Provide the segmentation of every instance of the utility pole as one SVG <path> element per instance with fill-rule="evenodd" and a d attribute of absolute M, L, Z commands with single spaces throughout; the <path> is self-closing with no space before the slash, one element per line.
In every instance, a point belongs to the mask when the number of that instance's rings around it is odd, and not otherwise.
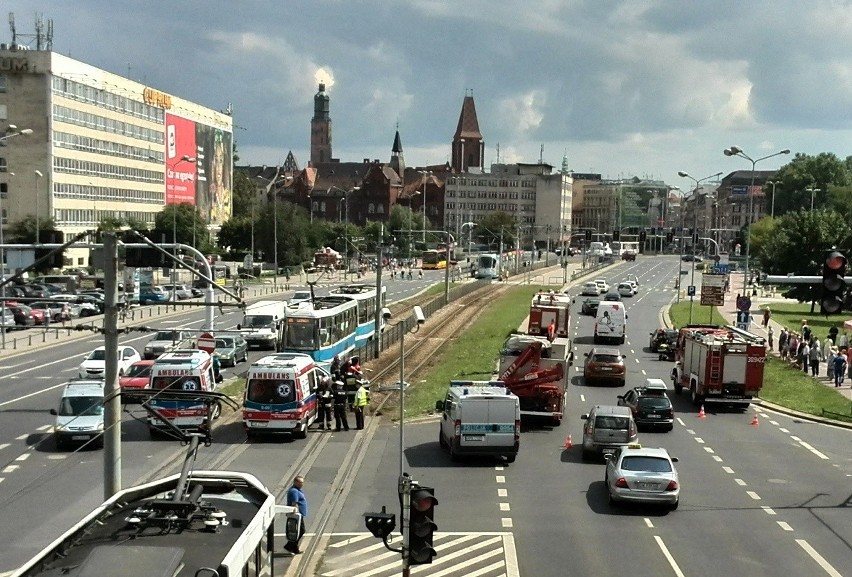
<path fill-rule="evenodd" d="M 381 297 L 383 258 L 383 251 L 384 229 L 383 222 L 380 222 L 380 232 L 377 247 L 376 284 L 376 300 L 374 326 L 373 348 L 374 352 L 374 358 L 378 358 L 381 350 L 381 329 L 383 314 L 383 304 Z"/>
<path fill-rule="evenodd" d="M 104 397 L 105 401 L 104 414 L 104 492 L 105 501 L 121 490 L 121 401 L 118 380 L 118 349 L 119 345 L 118 332 L 117 283 L 117 263 L 118 259 L 117 240 L 114 233 L 106 232 L 103 235 L 104 259 L 104 287 L 105 297 L 104 320 L 105 370 Z"/>

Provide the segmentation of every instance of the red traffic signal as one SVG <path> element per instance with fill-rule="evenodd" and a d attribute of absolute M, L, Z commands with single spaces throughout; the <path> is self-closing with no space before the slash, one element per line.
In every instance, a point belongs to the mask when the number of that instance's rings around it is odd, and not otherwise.
<path fill-rule="evenodd" d="M 847 262 L 847 258 L 841 253 L 837 251 L 829 251 L 826 255 L 823 268 L 822 283 L 821 312 L 826 315 L 836 314 L 842 310 L 846 289 L 846 284 L 844 276 L 846 272 Z"/>
<path fill-rule="evenodd" d="M 432 557 L 437 555 L 433 545 L 433 535 L 438 526 L 434 522 L 434 507 L 439 503 L 434 496 L 434 488 L 412 485 L 410 495 L 409 524 L 409 565 L 431 564 Z"/>

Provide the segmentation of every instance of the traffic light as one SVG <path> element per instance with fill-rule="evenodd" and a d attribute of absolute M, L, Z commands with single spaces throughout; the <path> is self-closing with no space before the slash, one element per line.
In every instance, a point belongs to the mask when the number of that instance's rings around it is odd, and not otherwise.
<path fill-rule="evenodd" d="M 434 507 L 439 503 L 435 497 L 433 488 L 420 486 L 413 483 L 410 490 L 409 529 L 409 565 L 431 564 L 432 558 L 437 555 L 433 546 L 433 534 L 437 527 L 434 521 Z"/>
<path fill-rule="evenodd" d="M 692 240 L 693 244 L 697 244 L 699 241 L 699 234 L 697 230 L 696 229 L 692 229 Z"/>
<path fill-rule="evenodd" d="M 620 230 L 614 230 L 612 234 L 612 237 L 613 241 L 619 241 L 620 239 Z"/>
<path fill-rule="evenodd" d="M 590 230 L 586 230 L 585 233 L 585 239 L 588 243 L 589 242 L 592 240 L 592 231 Z"/>
<path fill-rule="evenodd" d="M 656 232 L 656 228 L 652 227 L 650 230 L 651 237 L 652 236 L 656 236 L 657 230 Z"/>
<path fill-rule="evenodd" d="M 847 259 L 842 253 L 833 250 L 827 252 L 823 267 L 822 282 L 821 313 L 827 316 L 841 312 L 845 296 L 846 286 L 844 276 L 846 271 Z"/>
<path fill-rule="evenodd" d="M 395 515 L 391 513 L 387 513 L 384 505 L 381 512 L 377 513 L 365 513 L 365 523 L 368 530 L 372 533 L 374 537 L 385 539 L 391 534 L 395 527 Z"/>
<path fill-rule="evenodd" d="M 40 230 L 38 236 L 38 243 L 45 244 L 64 244 L 64 232 L 53 230 Z M 52 268 L 62 268 L 64 265 L 64 251 L 56 251 L 46 260 L 37 267 L 37 271 L 46 271 Z M 37 248 L 34 255 L 36 261 L 47 255 L 54 249 L 44 248 Z"/>
<path fill-rule="evenodd" d="M 639 239 L 640 243 L 644 243 L 646 242 L 647 234 L 645 230 L 644 229 L 639 231 Z"/>
<path fill-rule="evenodd" d="M 669 243 L 673 242 L 673 233 L 672 231 L 668 231 L 667 233 L 666 231 L 666 242 Z"/>

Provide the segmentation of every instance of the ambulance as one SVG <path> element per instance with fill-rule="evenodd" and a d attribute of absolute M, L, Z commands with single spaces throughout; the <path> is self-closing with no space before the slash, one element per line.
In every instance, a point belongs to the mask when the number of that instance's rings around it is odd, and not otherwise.
<path fill-rule="evenodd" d="M 169 391 L 179 391 L 186 393 L 215 391 L 216 385 L 212 356 L 203 350 L 178 349 L 165 353 L 156 359 L 152 366 L 148 389 L 164 392 L 163 397 L 167 396 Z M 149 401 L 149 405 L 157 410 L 161 418 L 148 417 L 149 430 L 154 435 L 165 427 L 162 419 L 166 419 L 173 425 L 182 429 L 202 429 L 208 425 L 208 400 L 201 395 L 197 398 L 167 399 L 154 394 Z M 217 402 L 213 402 L 210 409 L 211 419 L 217 419 L 221 413 L 221 405 Z"/>
<path fill-rule="evenodd" d="M 330 377 L 329 373 L 317 365 L 310 355 L 299 353 L 280 353 L 263 357 L 248 368 L 246 387 L 243 403 L 243 422 L 248 437 L 263 434 L 288 434 L 295 438 L 305 438 L 309 426 L 316 420 L 318 407 L 316 391 L 320 382 Z"/>

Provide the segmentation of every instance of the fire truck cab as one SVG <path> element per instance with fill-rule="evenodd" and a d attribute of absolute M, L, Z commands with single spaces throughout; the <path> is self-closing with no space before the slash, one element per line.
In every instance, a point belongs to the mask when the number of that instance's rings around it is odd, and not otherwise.
<path fill-rule="evenodd" d="M 672 383 L 677 395 L 684 389 L 689 391 L 693 402 L 696 406 L 710 402 L 741 405 L 744 409 L 759 392 L 762 386 L 766 352 L 763 338 L 731 326 L 721 327 L 714 325 L 688 325 L 680 330 L 675 351 L 676 361 L 671 374 Z"/>

